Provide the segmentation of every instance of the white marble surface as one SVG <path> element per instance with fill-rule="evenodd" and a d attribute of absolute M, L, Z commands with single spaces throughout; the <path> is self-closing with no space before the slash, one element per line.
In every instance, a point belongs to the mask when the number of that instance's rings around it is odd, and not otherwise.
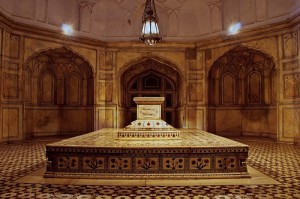
<path fill-rule="evenodd" d="M 160 147 L 169 148 L 173 147 L 182 148 L 203 148 L 242 147 L 247 147 L 247 145 L 225 138 L 204 131 L 187 129 L 180 129 L 181 133 L 181 139 L 175 140 L 161 140 L 155 139 L 151 140 L 147 139 L 148 140 L 139 139 L 125 140 L 117 139 L 117 133 L 119 129 L 110 129 L 106 128 L 108 129 L 103 129 L 83 135 L 72 138 L 49 144 L 46 146 L 53 146 L 60 147 L 58 146 L 79 147 L 108 147 L 113 148 L 126 147 L 137 148 Z"/>

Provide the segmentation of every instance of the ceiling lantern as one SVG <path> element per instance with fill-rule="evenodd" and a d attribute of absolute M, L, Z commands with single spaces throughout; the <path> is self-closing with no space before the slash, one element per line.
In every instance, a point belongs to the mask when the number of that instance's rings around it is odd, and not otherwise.
<path fill-rule="evenodd" d="M 154 0 L 147 0 L 145 6 L 145 8 L 142 19 L 143 26 L 142 31 L 140 38 L 140 40 L 144 41 L 145 43 L 149 45 L 153 45 L 162 40 L 162 39 L 159 34 L 158 22 L 158 18 L 155 7 Z"/>

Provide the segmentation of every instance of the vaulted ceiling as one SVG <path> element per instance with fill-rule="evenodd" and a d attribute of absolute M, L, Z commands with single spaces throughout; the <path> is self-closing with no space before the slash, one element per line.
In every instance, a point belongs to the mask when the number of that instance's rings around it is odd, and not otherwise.
<path fill-rule="evenodd" d="M 75 31 L 75 35 L 88 37 L 105 41 L 137 41 L 141 31 L 142 22 L 141 21 L 144 8 L 145 0 L 21 0 L 0 0 L 0 11 L 18 22 L 59 31 L 62 24 L 67 23 L 73 25 Z M 195 41 L 213 36 L 223 35 L 227 34 L 227 29 L 232 23 L 239 22 L 242 24 L 242 29 L 249 29 L 258 27 L 283 21 L 293 16 L 300 11 L 300 0 L 155 0 L 157 13 L 159 18 L 159 26 L 165 41 Z"/>

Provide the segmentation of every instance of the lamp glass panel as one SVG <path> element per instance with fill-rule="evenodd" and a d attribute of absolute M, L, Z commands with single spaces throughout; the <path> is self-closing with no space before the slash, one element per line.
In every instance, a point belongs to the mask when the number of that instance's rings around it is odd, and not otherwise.
<path fill-rule="evenodd" d="M 156 23 L 157 22 L 153 21 L 151 23 L 151 33 L 153 34 L 157 34 L 158 30 L 157 29 Z"/>

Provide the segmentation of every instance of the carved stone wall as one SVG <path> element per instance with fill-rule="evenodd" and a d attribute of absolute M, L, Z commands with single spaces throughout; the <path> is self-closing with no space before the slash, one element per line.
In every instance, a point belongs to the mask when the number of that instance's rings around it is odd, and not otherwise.
<path fill-rule="evenodd" d="M 274 91 L 274 83 L 276 84 L 275 68 L 275 64 L 272 57 L 260 51 L 245 47 L 236 47 L 223 55 L 214 63 L 210 69 L 208 78 L 209 78 L 208 96 L 209 98 L 209 131 L 219 134 L 232 135 L 261 135 L 275 137 L 276 133 L 269 129 L 270 126 L 277 126 L 277 120 L 270 120 L 270 115 L 277 112 L 271 111 L 276 109 L 276 101 L 272 100 L 276 94 Z"/>
<path fill-rule="evenodd" d="M 23 126 L 23 122 L 22 89 L 22 70 L 20 66 L 21 59 L 20 55 L 22 40 L 23 38 L 19 35 L 11 33 L 9 29 L 1 28 L 0 33 L 1 40 L 0 41 L 2 48 L 1 61 L 0 74 L 1 78 L 0 85 L 0 116 L 0 127 L 1 125 L 0 134 L 0 141 L 7 141 L 9 142 L 19 140 L 23 138 L 23 134 L 22 130 Z"/>
<path fill-rule="evenodd" d="M 25 113 L 26 127 L 25 134 L 27 137 L 32 136 L 36 136 L 58 134 L 77 134 L 89 132 L 93 130 L 93 107 L 94 101 L 93 72 L 91 67 L 87 61 L 72 51 L 66 48 L 58 48 L 41 51 L 34 54 L 27 59 L 24 66 L 24 89 Z"/>
<path fill-rule="evenodd" d="M 6 18 L 0 18 L 5 23 L 0 23 L 1 64 L 0 69 L 0 142 L 23 140 L 23 137 L 59 134 L 83 133 L 107 127 L 124 127 L 128 116 L 128 100 L 126 96 L 126 82 L 133 82 L 134 78 L 143 77 L 145 81 L 154 80 L 158 77 L 172 82 L 176 95 L 170 98 L 177 105 L 172 108 L 178 127 L 189 128 L 196 128 L 226 135 L 250 135 L 276 137 L 281 141 L 293 142 L 294 138 L 300 136 L 300 123 L 299 116 L 300 104 L 299 77 L 300 73 L 299 58 L 299 20 L 297 16 L 279 25 L 270 25 L 265 32 L 260 29 L 251 29 L 234 36 L 223 36 L 188 42 L 173 42 L 165 41 L 151 48 L 142 43 L 132 42 L 107 42 L 84 38 L 79 35 L 72 37 L 63 36 L 58 32 L 33 28 Z M 162 17 L 162 24 L 168 21 L 173 27 L 165 26 L 161 33 L 173 35 L 187 34 L 191 24 L 187 24 L 185 30 L 180 32 L 184 26 L 176 26 L 183 13 L 187 13 L 191 10 L 185 7 L 183 1 L 176 0 L 177 6 L 171 8 L 170 1 L 159 1 L 158 10 L 163 11 L 162 5 L 168 6 L 167 18 Z M 227 19 L 238 18 L 235 11 L 229 12 L 232 5 L 237 10 L 235 1 L 227 1 L 228 7 L 218 1 L 206 1 L 207 13 L 217 20 L 209 21 L 209 27 L 215 31 L 221 30 L 223 21 L 219 19 L 222 7 Z M 138 16 L 128 12 L 123 22 L 116 22 L 125 25 L 125 33 L 135 38 L 139 28 L 126 28 L 130 23 L 132 27 L 138 27 L 132 19 Z M 263 21 L 266 17 L 264 6 L 265 1 L 255 2 L 262 7 L 256 12 L 243 17 L 250 25 L 253 20 Z M 91 15 L 91 19 L 100 13 L 92 14 L 91 10 L 100 5 L 95 1 L 73 1 L 82 4 L 81 12 L 83 16 Z M 34 16 L 38 20 L 58 25 L 58 20 L 52 16 L 48 19 L 44 12 L 36 12 Z M 88 18 L 83 17 L 84 23 L 77 24 L 82 31 L 94 31 Z M 41 0 L 37 3 L 39 8 L 55 9 L 50 1 Z M 115 4 L 124 6 L 123 1 L 111 1 Z M 20 15 L 31 17 L 30 10 Z M 64 17 L 61 6 L 57 16 Z M 282 15 L 277 9 L 275 14 L 271 13 L 273 17 Z M 191 1 L 196 5 L 203 4 L 195 1 Z M 249 11 L 240 4 L 245 12 Z M 116 10 L 120 7 L 111 7 Z"/>
<path fill-rule="evenodd" d="M 280 87 L 277 89 L 280 90 L 279 95 L 280 99 L 279 112 L 279 118 L 280 124 L 278 129 L 279 139 L 283 141 L 293 142 L 295 138 L 300 138 L 300 118 L 299 114 L 300 106 L 300 78 L 299 57 L 300 59 L 299 50 L 299 27 L 298 27 L 283 33 L 279 39 L 279 43 L 282 50 L 279 55 L 281 71 L 280 78 Z"/>
<path fill-rule="evenodd" d="M 134 97 L 165 97 L 165 102 L 162 106 L 162 119 L 173 126 L 177 126 L 178 122 L 176 116 L 176 109 L 178 106 L 178 89 L 180 82 L 180 74 L 176 70 L 176 66 L 172 63 L 170 63 L 165 60 L 159 60 L 159 61 L 154 58 L 147 58 L 149 59 L 141 60 L 128 67 L 121 75 L 121 80 L 122 84 L 120 85 L 121 89 L 122 103 L 123 107 L 127 110 L 127 114 L 125 123 L 128 125 L 137 118 L 136 113 L 137 110 L 134 101 L 133 102 Z"/>

